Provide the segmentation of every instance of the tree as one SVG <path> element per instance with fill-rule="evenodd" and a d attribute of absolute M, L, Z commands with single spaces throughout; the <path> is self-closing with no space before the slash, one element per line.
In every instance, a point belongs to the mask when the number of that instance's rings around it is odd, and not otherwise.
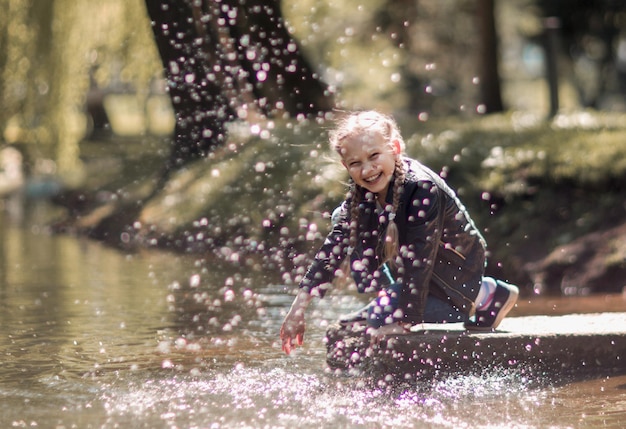
<path fill-rule="evenodd" d="M 414 112 L 427 111 L 434 114 L 445 115 L 457 112 L 460 106 L 474 104 L 484 107 L 484 113 L 502 112 L 503 108 L 500 86 L 496 24 L 493 0 L 481 0 L 474 2 L 446 1 L 383 0 L 374 12 L 370 30 L 387 32 L 391 42 L 401 51 L 403 60 L 399 62 L 398 70 L 401 75 L 402 88 L 407 97 L 406 110 Z M 480 78 L 478 87 L 468 79 L 467 73 Z"/>
<path fill-rule="evenodd" d="M 485 107 L 485 113 L 503 112 L 503 105 L 501 96 L 498 66 L 497 37 L 494 13 L 494 0 L 479 0 L 477 3 L 477 11 L 478 25 L 480 37 L 479 46 L 480 55 L 479 60 L 480 92 L 480 101 Z"/>
<path fill-rule="evenodd" d="M 208 0 L 146 0 L 147 9 L 152 22 L 152 27 L 168 83 L 169 93 L 176 117 L 175 133 L 168 171 L 204 156 L 226 140 L 226 123 L 237 118 L 245 119 L 255 115 L 315 115 L 333 108 L 332 95 L 303 55 L 296 41 L 289 33 L 285 25 L 278 0 L 225 0 L 220 2 Z"/>
<path fill-rule="evenodd" d="M 581 106 L 602 109 L 622 108 L 626 92 L 626 72 L 623 66 L 623 54 L 620 54 L 620 44 L 623 44 L 625 26 L 623 17 L 626 16 L 626 2 L 619 0 L 538 0 L 537 4 L 545 17 L 549 18 L 549 22 L 558 22 L 558 27 L 551 30 L 560 50 L 559 54 L 568 60 L 572 81 L 577 89 Z"/>

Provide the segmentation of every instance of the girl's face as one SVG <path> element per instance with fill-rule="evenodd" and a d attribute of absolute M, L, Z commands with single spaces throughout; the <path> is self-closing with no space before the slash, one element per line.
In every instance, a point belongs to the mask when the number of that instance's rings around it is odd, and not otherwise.
<path fill-rule="evenodd" d="M 383 203 L 395 169 L 395 164 L 401 153 L 400 143 L 396 140 L 389 142 L 379 133 L 373 132 L 347 137 L 341 147 L 340 152 L 342 163 L 349 173 L 354 182 L 358 185 L 377 195 L 379 202 Z"/>

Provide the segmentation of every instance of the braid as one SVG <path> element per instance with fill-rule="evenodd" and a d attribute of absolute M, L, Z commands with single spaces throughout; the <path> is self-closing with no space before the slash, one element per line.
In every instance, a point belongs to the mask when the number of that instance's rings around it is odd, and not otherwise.
<path fill-rule="evenodd" d="M 345 199 L 350 199 L 349 213 L 350 223 L 349 225 L 350 231 L 347 254 L 341 266 L 341 270 L 346 277 L 350 277 L 351 267 L 351 256 L 357 244 L 358 224 L 358 208 L 361 197 L 361 193 L 357 186 L 352 182 L 349 190 Z"/>
<path fill-rule="evenodd" d="M 352 197 L 350 207 L 350 229 L 349 246 L 350 252 L 355 249 L 357 244 L 358 214 L 359 213 L 358 208 L 361 198 L 361 193 L 359 188 L 353 183 L 349 192 L 349 195 Z"/>
<path fill-rule="evenodd" d="M 401 159 L 396 160 L 395 177 L 393 187 L 393 191 L 392 210 L 389 216 L 389 221 L 386 232 L 383 255 L 385 262 L 390 261 L 393 265 L 395 262 L 395 258 L 398 254 L 399 244 L 399 233 L 395 219 L 398 209 L 400 200 L 403 190 L 403 186 L 406 174 L 405 171 L 404 164 Z"/>

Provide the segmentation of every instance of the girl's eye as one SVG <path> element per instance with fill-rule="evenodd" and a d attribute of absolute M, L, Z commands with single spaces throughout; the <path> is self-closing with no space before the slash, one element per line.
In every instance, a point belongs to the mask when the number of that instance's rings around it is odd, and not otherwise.
<path fill-rule="evenodd" d="M 378 152 L 376 152 L 370 155 L 370 159 L 375 159 L 381 154 Z"/>

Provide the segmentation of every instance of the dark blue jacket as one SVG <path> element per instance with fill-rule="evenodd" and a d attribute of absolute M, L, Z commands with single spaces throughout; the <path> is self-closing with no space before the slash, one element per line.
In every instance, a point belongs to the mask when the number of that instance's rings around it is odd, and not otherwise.
<path fill-rule="evenodd" d="M 426 298 L 429 293 L 446 300 L 470 316 L 475 312 L 474 303 L 479 291 L 486 260 L 486 243 L 457 196 L 441 177 L 417 161 L 404 157 L 406 174 L 403 191 L 395 218 L 399 233 L 399 256 L 390 264 L 393 276 L 402 286 L 400 305 L 406 322 L 417 323 L 422 322 Z M 370 194 L 370 198 L 362 201 L 359 206 L 358 241 L 355 249 L 349 249 L 350 200 L 344 201 L 339 217 L 299 286 L 323 297 L 345 258 L 351 253 L 351 270 L 359 292 L 372 292 L 384 287 L 383 276 L 379 269 L 382 263 L 382 247 L 390 212 L 377 206 L 374 196 Z M 389 187 L 386 199 L 389 208 L 392 200 L 393 183 Z"/>

